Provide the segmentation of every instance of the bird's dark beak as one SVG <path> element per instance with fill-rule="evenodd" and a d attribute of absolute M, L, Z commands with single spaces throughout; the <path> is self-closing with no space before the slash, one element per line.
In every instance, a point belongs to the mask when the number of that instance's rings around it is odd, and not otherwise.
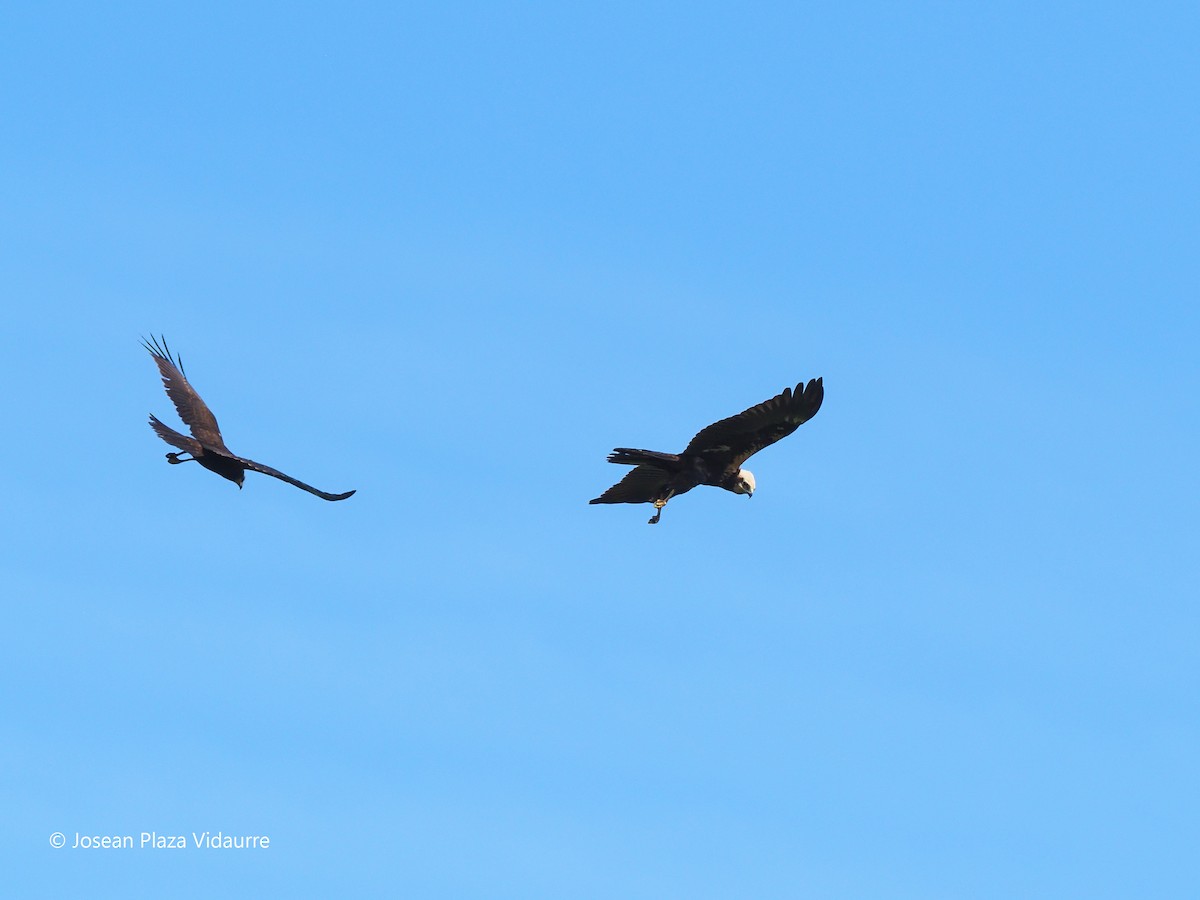
<path fill-rule="evenodd" d="M 748 498 L 752 498 L 753 496 L 753 492 L 748 492 L 747 495 Z"/>

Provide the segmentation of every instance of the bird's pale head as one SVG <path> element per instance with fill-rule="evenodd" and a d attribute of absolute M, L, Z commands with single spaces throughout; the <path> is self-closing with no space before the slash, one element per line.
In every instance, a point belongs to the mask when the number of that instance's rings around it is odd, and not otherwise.
<path fill-rule="evenodd" d="M 734 492 L 740 494 L 745 494 L 752 497 L 756 487 L 754 475 L 748 470 L 744 469 L 740 469 L 735 480 Z"/>

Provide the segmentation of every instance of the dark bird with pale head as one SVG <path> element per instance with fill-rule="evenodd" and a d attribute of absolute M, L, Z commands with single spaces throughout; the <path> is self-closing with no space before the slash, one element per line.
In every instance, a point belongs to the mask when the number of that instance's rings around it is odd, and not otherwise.
<path fill-rule="evenodd" d="M 663 508 L 670 499 L 699 485 L 717 486 L 737 494 L 753 495 L 756 486 L 753 474 L 741 466 L 750 456 L 792 433 L 816 414 L 823 402 L 823 383 L 820 377 L 794 388 L 785 388 L 781 393 L 734 416 L 719 421 L 698 432 L 680 455 L 639 449 L 617 448 L 608 457 L 609 463 L 635 466 L 619 483 L 589 502 L 593 504 L 651 502 L 657 511 L 648 523 L 658 524 Z"/>

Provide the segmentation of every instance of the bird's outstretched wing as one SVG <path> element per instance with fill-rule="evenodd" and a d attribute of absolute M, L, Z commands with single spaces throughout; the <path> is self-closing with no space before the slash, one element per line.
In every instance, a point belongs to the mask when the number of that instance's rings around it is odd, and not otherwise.
<path fill-rule="evenodd" d="M 608 489 L 599 497 L 589 501 L 590 504 L 609 503 L 635 503 L 655 501 L 671 479 L 671 474 L 663 469 L 647 465 L 639 465 L 629 471 L 622 480 Z"/>
<path fill-rule="evenodd" d="M 344 493 L 333 494 L 322 491 L 289 476 L 273 468 L 246 458 L 232 457 L 241 463 L 248 469 L 279 479 L 328 501 L 336 501 L 343 500 L 353 495 L 357 491 L 353 490 Z"/>
<path fill-rule="evenodd" d="M 738 467 L 756 452 L 789 435 L 815 415 L 823 402 L 823 383 L 820 377 L 794 388 L 786 388 L 779 394 L 736 415 L 719 421 L 701 430 L 688 445 L 684 454 L 695 453 L 712 462 L 724 462 L 726 466 Z"/>
<path fill-rule="evenodd" d="M 195 438 L 203 445 L 228 452 L 225 446 L 215 417 L 187 380 L 178 357 L 173 359 L 164 338 L 156 339 L 152 337 L 150 342 L 143 339 L 143 346 L 150 352 L 160 371 L 165 390 L 174 404 L 181 419 L 189 428 Z"/>
<path fill-rule="evenodd" d="M 194 456 L 200 456 L 203 452 L 203 448 L 199 441 L 191 437 L 186 436 L 168 427 L 151 414 L 148 422 L 159 437 L 169 444 Z"/>

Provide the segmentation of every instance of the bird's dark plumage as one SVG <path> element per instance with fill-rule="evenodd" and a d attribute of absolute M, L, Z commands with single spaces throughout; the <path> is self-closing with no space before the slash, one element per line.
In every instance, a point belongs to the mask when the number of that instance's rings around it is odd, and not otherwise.
<path fill-rule="evenodd" d="M 196 460 L 204 467 L 242 486 L 245 470 L 251 470 L 277 478 L 329 501 L 344 500 L 356 491 L 334 494 L 324 492 L 262 464 L 235 455 L 226 447 L 215 417 L 187 380 L 180 359 L 171 355 L 165 340 L 151 338 L 149 342 L 143 339 L 143 345 L 150 353 L 159 369 L 166 392 L 174 404 L 180 417 L 192 433 L 190 437 L 168 427 L 153 415 L 149 417 L 150 425 L 163 441 L 191 455 L 191 459 L 180 459 L 178 453 L 167 453 L 167 460 L 173 464 Z"/>
<path fill-rule="evenodd" d="M 590 503 L 654 503 L 657 513 L 649 522 L 657 524 L 663 507 L 670 498 L 701 484 L 717 486 L 733 492 L 752 495 L 755 487 L 753 475 L 740 467 L 750 456 L 793 432 L 817 413 L 823 401 L 823 380 L 817 378 L 794 388 L 786 388 L 779 394 L 736 415 L 719 421 L 700 430 L 680 455 L 617 447 L 608 458 L 608 462 L 635 466 L 624 478 Z"/>

